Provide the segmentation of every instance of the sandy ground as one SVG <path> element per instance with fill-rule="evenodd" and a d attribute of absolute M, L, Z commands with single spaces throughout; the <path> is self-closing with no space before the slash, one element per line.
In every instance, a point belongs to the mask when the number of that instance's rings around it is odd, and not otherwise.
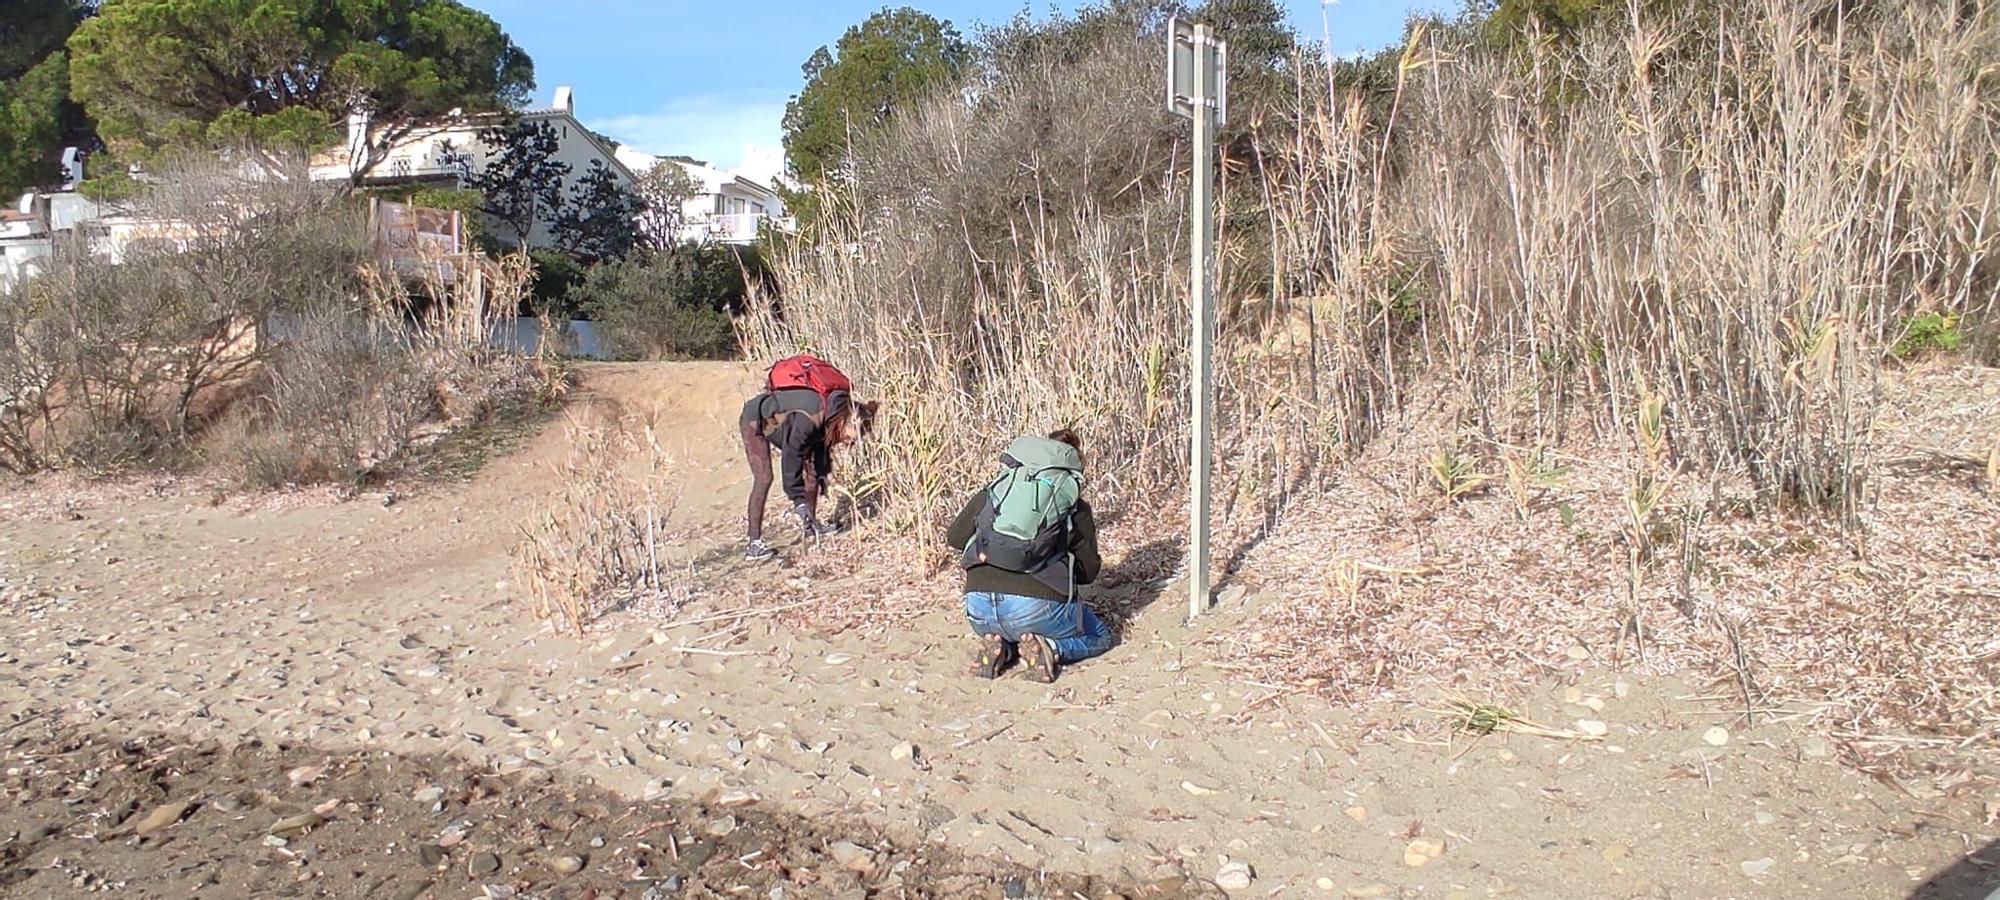
<path fill-rule="evenodd" d="M 1256 596 L 1190 628 L 1162 584 L 1133 582 L 1111 599 L 1135 613 L 1121 646 L 1048 686 L 962 675 L 967 650 L 955 596 L 898 631 L 855 627 L 836 634 L 787 628 L 773 612 L 802 601 L 805 580 L 783 564 L 754 570 L 733 558 L 744 477 L 732 417 L 755 373 L 738 365 L 589 366 L 576 418 L 657 422 L 686 484 L 679 512 L 687 553 L 712 561 L 676 623 L 616 615 L 584 639 L 561 635 L 522 616 L 508 565 L 523 515 L 555 487 L 549 467 L 568 447 L 563 427 L 551 427 L 464 482 L 342 502 L 320 494 L 215 503 L 205 492 L 177 488 L 75 495 L 31 484 L 0 496 L 0 747 L 8 747 L 6 784 L 42 798 L 0 822 L 0 891 L 13 896 L 65 896 L 98 882 L 75 883 L 72 867 L 133 879 L 162 836 L 213 830 L 227 838 L 192 843 L 141 895 L 246 896 L 278 890 L 256 859 L 298 875 L 253 829 L 211 810 L 146 836 L 111 837 L 110 829 L 185 795 L 95 788 L 62 794 L 22 761 L 73 773 L 104 767 L 53 745 L 143 738 L 194 747 L 242 747 L 253 740 L 297 748 L 243 758 L 244 750 L 208 750 L 278 797 L 252 809 L 327 799 L 358 806 L 329 819 L 316 839 L 330 842 L 349 821 L 360 875 L 305 879 L 285 889 L 299 895 L 375 896 L 352 885 L 419 874 L 379 846 L 408 846 L 436 824 L 420 809 L 383 812 L 452 766 L 512 774 L 509 789 L 525 809 L 555 791 L 660 805 L 689 829 L 715 819 L 724 800 L 765 823 L 748 829 L 788 848 L 776 854 L 813 870 L 811 847 L 832 840 L 822 823 L 852 822 L 856 838 L 889 858 L 968 860 L 1099 878 L 1098 883 L 1019 881 L 1031 896 L 1194 892 L 1219 881 L 1233 896 L 1517 897 L 1982 897 L 2000 885 L 1999 801 L 1952 779 L 1883 781 L 1843 768 L 1831 747 L 1793 722 L 1735 726 L 1726 693 L 1708 686 L 1623 676 L 1580 659 L 1528 691 L 1529 718 L 1563 727 L 1602 722 L 1603 739 L 1590 741 L 1511 736 L 1437 741 L 1437 717 L 1423 707 L 1373 707 L 1354 711 L 1245 679 L 1204 655 L 1202 636 L 1258 615 Z M 884 888 L 879 882 L 794 882 L 790 896 L 956 896 L 1021 877 L 983 869 L 985 881 L 944 884 L 971 862 L 934 862 L 931 876 Z M 283 791 L 286 772 L 329 759 L 363 760 L 358 790 Z M 437 878 L 428 896 L 466 897 L 488 890 L 470 877 Z M 500 853 L 532 869 L 527 857 L 562 849 L 546 839 L 508 844 Z M 76 839 L 80 820 L 110 840 Z M 517 878 L 520 889 L 547 891 L 541 878 Z M 855 605 L 871 600 L 863 583 L 847 593 Z"/>

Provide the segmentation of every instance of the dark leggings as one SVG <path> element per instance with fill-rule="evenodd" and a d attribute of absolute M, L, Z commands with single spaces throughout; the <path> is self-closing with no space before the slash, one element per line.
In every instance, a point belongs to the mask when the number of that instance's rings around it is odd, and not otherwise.
<path fill-rule="evenodd" d="M 755 540 L 762 539 L 765 510 L 774 477 L 772 458 L 772 443 L 762 434 L 759 421 L 740 421 L 740 432 L 745 450 L 746 460 L 752 475 L 752 483 L 746 513 L 748 539 Z M 819 484 L 817 473 L 813 471 L 811 461 L 807 460 L 805 498 L 794 502 L 803 502 L 809 510 L 816 511 Z"/>

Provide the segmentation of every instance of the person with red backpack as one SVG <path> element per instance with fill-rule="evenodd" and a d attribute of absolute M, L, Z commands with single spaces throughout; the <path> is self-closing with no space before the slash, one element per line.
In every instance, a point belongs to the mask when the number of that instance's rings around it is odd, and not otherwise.
<path fill-rule="evenodd" d="M 748 502 L 745 558 L 752 561 L 769 560 L 777 553 L 763 538 L 763 518 L 773 477 L 771 451 L 775 446 L 781 455 L 784 491 L 807 539 L 832 533 L 836 527 L 817 518 L 818 501 L 827 491 L 832 468 L 831 448 L 854 443 L 871 430 L 879 402 L 855 403 L 850 379 L 834 366 L 814 356 L 802 354 L 779 360 L 767 373 L 764 390 L 745 403 L 738 423 L 753 482 Z"/>

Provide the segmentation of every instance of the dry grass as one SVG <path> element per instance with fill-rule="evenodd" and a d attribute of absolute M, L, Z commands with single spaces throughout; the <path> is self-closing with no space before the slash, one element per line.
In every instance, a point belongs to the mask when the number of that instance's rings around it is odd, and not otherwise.
<path fill-rule="evenodd" d="M 1213 649 L 1247 665 L 1252 679 L 1316 689 L 1349 702 L 1403 695 L 1431 686 L 1503 698 L 1540 678 L 1585 667 L 1610 667 L 1650 674 L 1712 674 L 1727 705 L 1753 719 L 1808 700 L 1818 727 L 1853 736 L 1886 729 L 1989 742 L 1999 738 L 2000 620 L 2000 562 L 1991 551 L 2000 508 L 1972 467 L 1930 462 L 1889 468 L 1871 484 L 1872 500 L 1856 529 L 1841 529 L 1799 511 L 1759 510 L 1748 480 L 1686 484 L 1663 496 L 1663 527 L 1650 553 L 1635 564 L 1629 498 L 1633 474 L 1615 454 L 1581 452 L 1560 482 L 1532 501 L 1524 518 L 1510 499 L 1489 494 L 1446 507 L 1428 488 L 1377 482 L 1362 476 L 1431 438 L 1420 430 L 1390 435 L 1355 462 L 1339 489 L 1290 512 L 1246 557 L 1245 571 L 1270 587 L 1254 623 L 1212 637 Z M 1897 409 L 1952 409 L 1975 432 L 2000 428 L 2000 372 L 1941 368 L 1892 378 L 1888 395 Z M 1922 444 L 1922 426 L 1880 435 L 1882 439 Z M 1248 540 L 1241 526 L 1228 538 Z"/>
<path fill-rule="evenodd" d="M 532 615 L 578 633 L 612 609 L 628 608 L 655 619 L 672 619 L 689 599 L 693 578 L 686 564 L 670 562 L 672 546 L 681 540 L 666 529 L 678 497 L 672 464 L 650 425 L 632 429 L 570 427 L 570 453 L 552 472 L 563 489 L 543 505 L 523 527 L 523 539 L 514 552 L 515 569 L 525 588 Z"/>
<path fill-rule="evenodd" d="M 1267 266 L 1268 296 L 1225 297 L 1218 379 L 1222 535 L 1248 578 L 1298 587 L 1215 645 L 1269 678 L 1359 700 L 1428 679 L 1495 693 L 1569 666 L 1579 645 L 1594 664 L 1714 672 L 1751 714 L 1789 698 L 1814 697 L 1828 728 L 1900 728 L 1990 738 L 1994 698 L 1995 570 L 1988 546 L 1997 524 L 1985 471 L 2000 435 L 1968 428 L 1956 410 L 1988 403 L 1988 375 L 1904 378 L 1892 348 L 1920 314 L 1990 329 L 2000 286 L 2000 125 L 1989 49 L 2000 42 L 2000 6 L 1886 2 L 1850 19 L 1833 3 L 1754 2 L 1663 16 L 1638 13 L 1578 42 L 1515 55 L 1448 28 L 1417 31 L 1395 64 L 1392 95 L 1373 98 L 1301 59 L 1293 107 L 1234 162 L 1223 203 L 1226 267 Z M 1091 442 L 1094 499 L 1153 538 L 1177 532 L 1186 461 L 1184 219 L 1173 179 L 1135 174 L 1109 199 L 1039 166 L 1040 154 L 988 159 L 989 130 L 1081 101 L 1030 76 L 994 104 L 947 104 L 906 117 L 880 142 L 859 146 L 851 213 L 779 260 L 785 317 L 752 316 L 745 343 L 759 356 L 807 345 L 840 360 L 889 403 L 883 439 L 860 460 L 884 513 L 874 534 L 926 544 L 1007 436 L 1059 423 L 1079 425 Z M 1112 131 L 1074 115 L 1035 129 L 1036 139 L 1082 143 L 1096 160 L 1155 159 L 1158 122 Z M 1128 48 L 1114 40 L 1094 58 L 1095 84 L 1151 83 L 1153 62 L 1112 79 Z M 936 160 L 914 195 L 879 186 L 870 171 L 908 171 L 919 157 Z M 1923 417 L 1933 432 L 1908 451 L 1904 416 Z M 1941 479 L 1910 472 L 1910 456 L 1957 474 Z"/>

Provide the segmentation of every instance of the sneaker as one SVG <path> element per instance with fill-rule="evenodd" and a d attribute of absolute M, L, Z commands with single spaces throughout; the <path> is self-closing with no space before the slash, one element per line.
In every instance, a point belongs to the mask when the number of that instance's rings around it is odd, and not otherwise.
<path fill-rule="evenodd" d="M 1047 639 L 1040 635 L 1030 634 L 1024 636 L 1019 645 L 1019 651 L 1025 674 L 1030 680 L 1046 684 L 1053 683 L 1056 677 L 1057 667 L 1057 654 Z"/>
<path fill-rule="evenodd" d="M 974 676 L 990 680 L 996 678 L 1015 660 L 1016 654 L 1014 646 L 1006 642 L 996 635 L 980 637 L 972 669 Z"/>
<path fill-rule="evenodd" d="M 776 552 L 771 546 L 761 539 L 751 539 L 746 545 L 744 557 L 747 561 L 758 562 L 769 560 L 777 556 Z"/>

